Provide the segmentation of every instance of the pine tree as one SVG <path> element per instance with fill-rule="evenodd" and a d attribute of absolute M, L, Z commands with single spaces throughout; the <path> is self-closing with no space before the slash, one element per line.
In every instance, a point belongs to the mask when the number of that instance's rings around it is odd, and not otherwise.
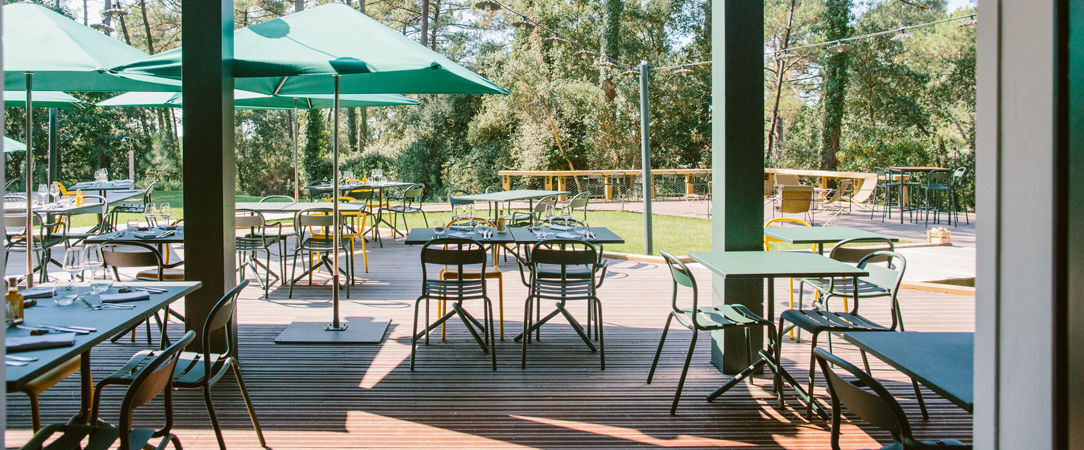
<path fill-rule="evenodd" d="M 329 135 L 326 121 L 321 110 L 317 109 L 312 109 L 307 112 L 305 134 L 306 138 L 302 154 L 302 164 L 307 181 L 330 180 L 332 167 L 328 158 L 329 142 Z"/>
<path fill-rule="evenodd" d="M 825 170 L 836 170 L 838 165 L 837 153 L 839 149 L 842 124 L 845 108 L 845 98 L 848 79 L 848 52 L 827 52 L 824 60 L 823 79 L 824 126 L 822 136 L 820 169 Z M 848 37 L 850 33 L 850 18 L 851 0 L 826 0 L 823 20 L 826 26 L 825 37 L 828 42 Z"/>

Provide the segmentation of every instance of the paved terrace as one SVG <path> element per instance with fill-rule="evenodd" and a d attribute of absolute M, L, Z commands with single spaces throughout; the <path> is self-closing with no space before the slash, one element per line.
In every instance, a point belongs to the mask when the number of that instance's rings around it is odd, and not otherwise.
<path fill-rule="evenodd" d="M 673 329 L 653 384 L 644 382 L 669 307 L 670 279 L 664 266 L 616 260 L 600 293 L 604 306 L 607 370 L 599 371 L 597 354 L 590 353 L 561 319 L 543 328 L 543 339 L 529 348 L 529 368 L 519 369 L 519 345 L 510 341 L 521 325 L 524 289 L 512 263 L 504 264 L 506 340 L 497 344 L 499 371 L 491 372 L 488 361 L 458 321 L 450 324 L 447 341 L 419 347 L 417 372 L 409 371 L 410 334 L 413 300 L 420 291 L 418 249 L 388 240 L 383 249 L 370 247 L 370 273 L 357 273 L 361 285 L 342 304 L 343 316 L 390 318 L 393 323 L 381 345 L 337 346 L 275 345 L 273 339 L 294 320 L 324 321 L 330 317 L 330 286 L 301 287 L 291 301 L 286 288 L 275 285 L 270 300 L 261 299 L 262 288 L 246 288 L 239 306 L 240 354 L 245 377 L 271 448 L 432 447 L 678 446 L 687 447 L 785 446 L 795 448 L 826 448 L 829 444 L 829 421 L 804 419 L 803 409 L 789 391 L 785 409 L 776 409 L 770 393 L 771 378 L 765 375 L 738 386 L 711 404 L 702 398 L 728 379 L 710 366 L 708 338 L 701 335 L 677 417 L 667 415 L 690 333 Z M 872 357 L 873 373 L 899 398 L 919 438 L 954 438 L 970 443 L 971 416 L 927 389 L 923 391 L 932 417 L 923 422 L 909 380 Z M 974 327 L 974 297 L 905 290 L 900 297 L 908 331 L 971 331 Z M 212 390 L 230 448 L 254 448 L 258 445 L 233 378 L 228 376 Z M 199 391 L 180 391 L 174 396 L 177 433 L 187 448 L 216 448 L 215 438 Z M 93 351 L 94 377 L 99 380 L 147 345 L 141 327 L 137 338 L 99 346 Z M 59 422 L 74 413 L 78 400 L 78 377 L 71 377 L 42 396 L 43 423 Z M 22 394 L 7 395 L 7 445 L 19 445 L 30 438 L 28 404 Z M 864 423 L 845 419 L 842 445 L 847 448 L 870 448 L 888 436 Z M 808 342 L 785 341 L 784 363 L 798 379 L 804 378 L 809 356 Z M 105 419 L 115 422 L 122 389 L 113 389 L 102 397 Z M 865 301 L 861 311 L 882 322 L 888 319 L 887 301 Z M 152 403 L 137 413 L 137 423 L 157 425 L 161 406 Z M 834 350 L 849 361 L 861 361 L 856 350 L 837 337 Z M 704 268 L 693 266 L 703 285 L 702 298 L 708 298 L 710 277 Z M 785 280 L 779 282 L 776 311 L 786 308 Z M 8 269 L 22 267 L 17 254 Z M 178 337 L 182 328 L 174 323 L 170 333 Z M 823 384 L 817 390 L 827 401 Z M 495 282 L 489 292 L 497 299 Z"/>

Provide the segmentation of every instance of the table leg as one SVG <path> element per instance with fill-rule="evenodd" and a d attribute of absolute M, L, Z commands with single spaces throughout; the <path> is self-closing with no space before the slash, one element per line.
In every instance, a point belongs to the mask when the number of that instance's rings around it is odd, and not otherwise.
<path fill-rule="evenodd" d="M 93 403 L 93 382 L 91 374 L 90 355 L 89 349 L 81 355 L 80 362 L 80 413 L 83 417 L 83 423 L 89 420 Z"/>
<path fill-rule="evenodd" d="M 767 277 L 767 289 L 766 300 L 767 304 L 766 306 L 768 315 L 767 320 L 774 321 L 774 311 L 775 307 L 774 302 L 775 295 L 774 294 L 774 277 Z"/>

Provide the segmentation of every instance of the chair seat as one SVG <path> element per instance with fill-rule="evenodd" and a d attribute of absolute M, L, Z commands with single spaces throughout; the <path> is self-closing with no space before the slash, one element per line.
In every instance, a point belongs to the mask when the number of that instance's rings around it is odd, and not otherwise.
<path fill-rule="evenodd" d="M 162 274 L 162 280 L 184 280 L 185 278 L 184 270 L 179 268 L 173 269 L 163 269 Z M 150 269 L 148 270 L 141 271 L 136 274 L 136 280 L 145 280 L 158 281 L 158 271 L 155 269 Z"/>
<path fill-rule="evenodd" d="M 450 267 L 443 270 L 441 274 L 441 279 L 446 280 L 454 280 L 458 278 L 459 270 L 455 267 Z M 482 269 L 472 268 L 464 268 L 462 276 L 463 279 L 478 279 Z M 485 274 L 485 278 L 503 278 L 503 273 L 499 269 L 493 268 L 487 268 Z"/>
<path fill-rule="evenodd" d="M 825 311 L 819 310 L 798 310 L 793 309 L 783 312 L 780 316 L 782 320 L 789 321 L 801 329 L 811 332 L 834 331 L 891 331 L 891 329 L 875 323 L 857 314 Z"/>
<path fill-rule="evenodd" d="M 684 309 L 681 314 L 675 314 L 675 318 L 683 325 L 688 328 L 693 328 L 692 319 L 695 313 L 697 328 L 701 330 L 709 330 L 758 326 L 771 326 L 770 322 L 753 313 L 747 308 L 741 305 L 701 306 L 695 310 L 690 309 Z"/>
<path fill-rule="evenodd" d="M 849 297 L 853 296 L 854 291 L 852 278 L 844 278 L 836 279 L 834 285 L 830 285 L 829 279 L 823 279 L 803 278 L 800 282 L 812 287 L 815 290 L 823 294 L 830 294 L 836 296 L 845 296 Z M 887 296 L 890 295 L 890 291 L 859 277 L 859 297 L 862 298 Z"/>
<path fill-rule="evenodd" d="M 396 206 L 385 207 L 384 210 L 389 211 L 395 213 L 409 213 L 420 212 L 423 210 L 419 207 L 411 206 L 396 205 Z"/>

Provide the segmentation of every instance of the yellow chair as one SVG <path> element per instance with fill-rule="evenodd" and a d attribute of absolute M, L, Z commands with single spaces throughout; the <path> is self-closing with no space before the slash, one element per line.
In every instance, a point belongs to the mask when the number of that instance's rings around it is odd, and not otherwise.
<path fill-rule="evenodd" d="M 61 195 L 61 199 L 68 198 L 75 198 L 75 205 L 82 205 L 85 201 L 84 197 L 84 193 L 80 190 L 76 190 L 75 192 L 68 191 L 62 183 L 54 181 L 52 184 L 57 186 Z"/>
<path fill-rule="evenodd" d="M 25 393 L 29 397 L 32 420 L 32 428 L 35 433 L 41 428 L 38 396 L 61 381 L 80 370 L 81 364 L 81 356 L 77 356 L 67 362 L 41 375 L 20 388 L 17 392 Z"/>
<path fill-rule="evenodd" d="M 365 272 L 368 273 L 367 251 L 366 242 L 363 234 L 366 228 L 368 215 L 365 211 L 350 212 L 340 211 L 340 216 L 345 217 L 351 217 L 355 219 L 354 233 L 347 233 L 341 234 L 341 238 L 346 239 L 350 239 L 350 254 L 351 266 L 354 265 L 355 240 L 360 237 L 363 255 L 363 263 Z M 315 230 L 310 227 L 310 232 L 315 239 L 330 239 L 330 237 L 320 233 L 315 233 Z M 358 201 L 349 197 L 340 197 L 340 202 L 349 203 L 355 203 Z M 330 203 L 333 199 L 326 199 L 324 203 Z M 314 255 L 310 254 L 310 258 Z"/>
<path fill-rule="evenodd" d="M 798 226 L 811 227 L 809 223 L 800 219 L 792 218 L 774 218 L 765 223 L 764 228 L 766 229 L 773 226 L 782 226 L 776 224 L 783 224 L 787 223 L 794 224 Z M 765 234 L 763 237 L 763 245 L 764 251 L 771 251 L 771 244 L 774 242 L 783 242 L 783 241 L 769 236 Z M 788 278 L 789 286 L 789 309 L 794 309 L 794 278 Z M 790 336 L 793 340 L 795 337 L 793 328 L 790 332 Z M 815 246 L 812 246 L 811 251 L 816 251 Z"/>
<path fill-rule="evenodd" d="M 500 326 L 500 338 L 504 341 L 503 286 L 503 274 L 500 270 L 497 264 L 497 246 L 493 246 L 493 270 L 484 272 L 487 279 L 494 278 L 498 279 L 498 286 L 499 290 L 498 299 L 498 303 Z M 448 223 L 449 227 L 455 225 L 487 225 L 495 228 L 493 222 L 487 219 L 478 217 L 464 217 L 452 221 Z M 440 280 L 450 280 L 459 279 L 458 269 L 454 267 L 446 267 L 439 274 Z M 466 269 L 465 267 L 462 279 L 477 279 L 481 270 L 479 269 Z M 438 314 L 443 317 L 446 307 L 445 302 L 438 302 Z M 442 341 L 446 336 L 446 327 L 442 323 Z"/>

